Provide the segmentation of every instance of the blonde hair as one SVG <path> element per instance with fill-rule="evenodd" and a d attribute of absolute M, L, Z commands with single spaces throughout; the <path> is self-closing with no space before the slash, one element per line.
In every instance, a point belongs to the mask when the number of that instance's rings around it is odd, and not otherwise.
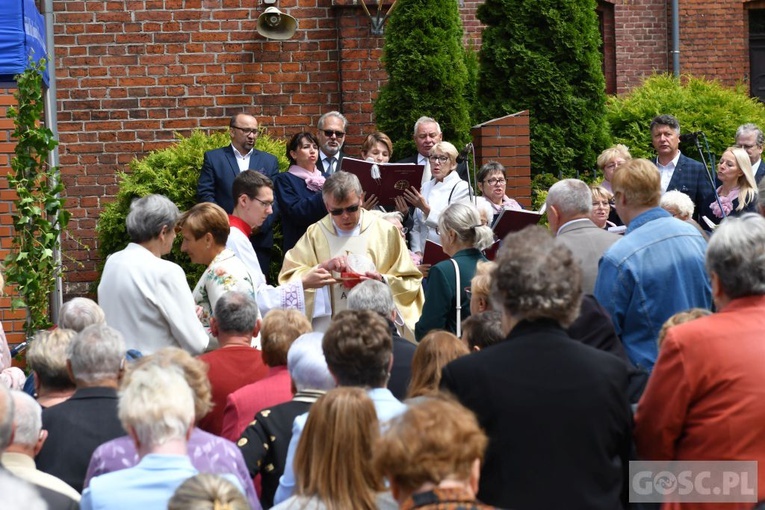
<path fill-rule="evenodd" d="M 590 188 L 592 195 L 593 200 L 604 200 L 610 202 L 613 198 L 613 194 L 604 187 L 599 185 L 591 185 Z"/>
<path fill-rule="evenodd" d="M 734 156 L 737 166 L 743 174 L 738 178 L 736 183 L 739 188 L 739 203 L 736 210 L 740 211 L 757 198 L 757 187 L 752 170 L 750 159 L 746 150 L 736 147 L 729 147 L 723 153 L 729 152 Z"/>
<path fill-rule="evenodd" d="M 711 315 L 712 312 L 706 309 L 700 308 L 693 308 L 686 311 L 676 313 L 668 318 L 663 324 L 659 332 L 657 342 L 658 347 L 660 348 L 670 328 L 674 326 L 688 322 L 706 316 Z"/>
<path fill-rule="evenodd" d="M 178 487 L 168 503 L 168 510 L 249 510 L 250 506 L 247 500 L 238 488 L 228 480 L 218 475 L 207 473 L 200 473 L 186 480 Z"/>
<path fill-rule="evenodd" d="M 455 359 L 470 353 L 466 345 L 456 336 L 448 331 L 436 330 L 429 333 L 422 339 L 415 350 L 411 363 L 411 379 L 407 394 L 408 398 L 431 394 L 438 390 L 441 378 L 441 373 L 444 366 Z"/>
<path fill-rule="evenodd" d="M 646 159 L 634 159 L 618 167 L 615 172 L 611 184 L 614 194 L 621 192 L 630 206 L 657 207 L 661 196 L 661 179 L 659 171 L 653 163 Z"/>
<path fill-rule="evenodd" d="M 491 291 L 492 273 L 498 265 L 492 261 L 479 261 L 476 265 L 474 276 L 471 281 L 471 294 L 483 296 L 487 302 L 489 301 L 490 291 Z"/>
<path fill-rule="evenodd" d="M 67 369 L 67 354 L 71 343 L 77 333 L 69 329 L 58 328 L 51 331 L 38 331 L 28 349 L 26 355 L 28 367 L 35 372 L 41 386 L 51 389 L 70 389 L 75 388 L 74 382 L 70 379 Z"/>
<path fill-rule="evenodd" d="M 261 335 L 262 357 L 264 362 L 270 367 L 287 365 L 287 354 L 291 345 L 299 336 L 312 331 L 311 323 L 302 312 L 291 309 L 286 310 L 278 309 L 273 309 L 267 313 L 262 322 Z"/>
<path fill-rule="evenodd" d="M 373 469 L 372 463 L 373 445 L 379 434 L 379 427 L 375 409 L 371 400 L 363 389 L 354 387 L 343 387 L 331 390 L 317 400 L 312 406 L 295 454 L 294 463 L 297 496 L 318 497 L 326 506 L 327 510 L 345 510 L 351 508 L 359 510 L 372 510 L 377 508 L 376 493 L 385 489 L 382 480 Z"/>
<path fill-rule="evenodd" d="M 596 163 L 598 168 L 602 171 L 608 163 L 619 157 L 623 158 L 626 162 L 630 161 L 632 157 L 627 146 L 620 144 L 616 144 L 605 150 L 598 156 Z"/>
<path fill-rule="evenodd" d="M 459 403 L 443 394 L 439 394 L 409 405 L 406 412 L 390 421 L 388 427 L 375 445 L 374 465 L 380 475 L 386 477 L 397 485 L 407 497 L 428 482 L 435 485 L 447 479 L 466 480 L 470 478 L 473 463 L 477 460 L 482 461 L 488 441 L 486 434 L 482 431 L 474 414 Z"/>

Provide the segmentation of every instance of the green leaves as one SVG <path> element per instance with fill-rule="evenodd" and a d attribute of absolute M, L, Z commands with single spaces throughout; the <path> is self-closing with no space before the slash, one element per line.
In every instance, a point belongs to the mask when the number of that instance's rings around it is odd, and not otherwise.
<path fill-rule="evenodd" d="M 17 106 L 8 109 L 9 117 L 13 119 L 15 128 L 13 135 L 17 140 L 14 157 L 11 162 L 12 173 L 8 175 L 9 186 L 18 193 L 11 216 L 14 228 L 13 248 L 5 260 L 5 273 L 6 281 L 16 286 L 19 296 L 12 299 L 12 308 L 27 308 L 27 321 L 24 327 L 29 338 L 36 330 L 49 328 L 51 324 L 48 311 L 49 299 L 62 268 L 54 256 L 54 252 L 58 247 L 59 239 L 58 235 L 66 229 L 70 216 L 69 212 L 64 210 L 65 200 L 59 196 L 65 187 L 59 181 L 58 168 L 48 166 L 49 154 L 58 144 L 49 128 L 43 126 L 43 95 L 42 76 L 46 63 L 44 59 L 37 63 L 31 61 L 26 71 L 16 76 L 17 88 L 15 95 Z"/>
<path fill-rule="evenodd" d="M 664 74 L 656 74 L 646 79 L 641 86 L 634 89 L 627 95 L 610 98 L 607 108 L 607 118 L 615 143 L 622 143 L 628 146 L 633 157 L 653 157 L 653 151 L 649 126 L 652 119 L 657 115 L 666 113 L 674 115 L 680 123 L 682 132 L 703 131 L 708 139 L 711 153 L 718 157 L 728 147 L 733 145 L 736 130 L 739 125 L 751 122 L 765 129 L 765 106 L 756 99 L 750 97 L 745 86 L 727 87 L 717 82 L 698 77 L 684 76 L 680 79 Z M 692 157 L 698 158 L 694 148 L 681 145 L 681 150 Z"/>

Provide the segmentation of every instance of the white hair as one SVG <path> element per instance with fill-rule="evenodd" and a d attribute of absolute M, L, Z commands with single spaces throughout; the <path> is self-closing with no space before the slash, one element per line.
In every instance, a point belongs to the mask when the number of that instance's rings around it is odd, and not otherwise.
<path fill-rule="evenodd" d="M 110 379 L 117 379 L 123 366 L 126 349 L 124 341 L 120 332 L 103 324 L 95 324 L 87 327 L 81 332 L 75 336 L 68 348 L 68 357 L 75 380 L 87 383 L 94 383 Z"/>
<path fill-rule="evenodd" d="M 12 444 L 16 444 L 26 446 L 32 446 L 36 445 L 39 439 L 42 428 L 42 408 L 34 398 L 28 394 L 22 391 L 15 390 L 10 392 L 14 403 L 14 418 L 15 432 Z"/>
<path fill-rule="evenodd" d="M 309 389 L 326 391 L 335 387 L 336 383 L 329 370 L 322 349 L 323 333 L 311 332 L 300 336 L 293 342 L 288 351 L 287 362 L 288 371 L 298 391 Z"/>
<path fill-rule="evenodd" d="M 137 368 L 130 373 L 119 395 L 118 416 L 125 430 L 132 429 L 142 445 L 152 448 L 163 444 L 171 440 L 185 438 L 195 419 L 194 397 L 181 369 L 174 365 L 163 367 L 155 365 L 146 365 Z"/>
<path fill-rule="evenodd" d="M 666 210 L 670 208 L 675 209 L 679 214 L 681 219 L 686 220 L 691 218 L 694 212 L 695 207 L 691 198 L 683 192 L 676 190 L 672 190 L 667 192 L 660 198 L 660 207 Z"/>

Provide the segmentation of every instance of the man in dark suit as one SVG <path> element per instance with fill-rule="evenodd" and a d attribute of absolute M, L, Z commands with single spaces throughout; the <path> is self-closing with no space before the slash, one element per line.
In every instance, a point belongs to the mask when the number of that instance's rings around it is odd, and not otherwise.
<path fill-rule="evenodd" d="M 320 117 L 317 126 L 317 138 L 320 147 L 319 160 L 316 165 L 322 171 L 328 175 L 335 173 L 340 167 L 344 154 L 342 151 L 345 139 L 347 126 L 347 119 L 339 111 L 332 111 L 324 114 Z"/>
<path fill-rule="evenodd" d="M 117 389 L 124 369 L 126 349 L 122 334 L 106 325 L 90 325 L 73 339 L 68 351 L 67 368 L 76 385 L 76 390 L 72 397 L 66 401 L 43 410 L 42 419 L 43 426 L 48 432 L 48 438 L 35 459 L 38 469 L 61 479 L 81 493 L 91 455 L 94 450 L 103 443 L 125 435 L 117 410 Z"/>
<path fill-rule="evenodd" d="M 492 296 L 501 309 L 505 340 L 488 348 L 449 363 L 442 371 L 441 387 L 455 395 L 463 405 L 472 410 L 490 439 L 481 471 L 478 498 L 485 503 L 502 508 L 578 508 L 613 510 L 626 506 L 626 478 L 631 437 L 631 414 L 627 396 L 628 379 L 626 363 L 616 357 L 573 340 L 564 330 L 577 316 L 581 299 L 581 272 L 570 250 L 553 239 L 542 227 L 533 226 L 508 235 L 498 254 Z"/>
<path fill-rule="evenodd" d="M 749 156 L 756 183 L 759 183 L 765 175 L 765 165 L 763 165 L 761 158 L 765 141 L 765 136 L 760 128 L 751 122 L 738 127 L 735 138 L 737 147 L 745 149 Z"/>
<path fill-rule="evenodd" d="M 691 198 L 695 206 L 694 218 L 698 223 L 703 225 L 700 218 L 703 213 L 714 200 L 714 187 L 710 181 L 705 165 L 682 154 L 679 149 L 680 133 L 680 126 L 678 121 L 673 115 L 659 115 L 652 120 L 650 127 L 653 145 L 657 153 L 657 157 L 653 161 L 659 169 L 661 176 L 661 191 L 677 190 L 683 192 Z"/>
<path fill-rule="evenodd" d="M 621 237 L 616 234 L 606 231 L 596 226 L 590 218 L 592 207 L 593 196 L 588 185 L 581 180 L 573 179 L 564 179 L 554 184 L 548 192 L 546 203 L 550 231 L 556 237 L 557 241 L 568 247 L 578 261 L 583 271 L 583 293 L 592 294 L 598 270 L 598 264 L 601 257 L 606 250 Z"/>
<path fill-rule="evenodd" d="M 442 134 L 440 126 L 436 120 L 432 118 L 423 116 L 416 121 L 414 128 L 413 136 L 417 149 L 417 154 L 412 155 L 397 161 L 397 163 L 416 163 L 425 166 L 425 171 L 423 172 L 422 185 L 431 180 L 430 164 L 428 159 L 429 153 L 433 146 L 442 141 Z M 458 164 L 457 171 L 460 176 L 463 180 L 467 180 L 467 166 L 464 161 Z"/>
<path fill-rule="evenodd" d="M 198 182 L 197 197 L 200 202 L 213 202 L 220 206 L 229 214 L 233 213 L 234 201 L 232 194 L 232 186 L 235 178 L 243 170 L 257 170 L 272 179 L 279 173 L 277 157 L 254 148 L 258 135 L 258 122 L 253 116 L 239 112 L 230 119 L 230 131 L 231 145 L 206 152 Z M 250 237 L 264 275 L 268 275 L 271 249 L 273 244 L 272 224 L 279 215 L 274 202 L 274 211 L 258 231 Z"/>

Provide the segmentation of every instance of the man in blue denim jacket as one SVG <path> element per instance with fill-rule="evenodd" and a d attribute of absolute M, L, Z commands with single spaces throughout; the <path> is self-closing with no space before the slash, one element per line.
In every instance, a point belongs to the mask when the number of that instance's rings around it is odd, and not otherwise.
<path fill-rule="evenodd" d="M 709 309 L 711 305 L 711 288 L 705 270 L 704 262 L 706 242 L 696 228 L 673 217 L 658 206 L 661 194 L 661 177 L 656 167 L 648 160 L 638 158 L 619 168 L 612 179 L 616 211 L 628 227 L 624 237 L 609 248 L 601 259 L 594 291 L 595 297 L 608 311 L 630 359 L 636 365 L 650 371 L 657 358 L 657 337 L 662 324 L 675 313 L 696 307 Z"/>

